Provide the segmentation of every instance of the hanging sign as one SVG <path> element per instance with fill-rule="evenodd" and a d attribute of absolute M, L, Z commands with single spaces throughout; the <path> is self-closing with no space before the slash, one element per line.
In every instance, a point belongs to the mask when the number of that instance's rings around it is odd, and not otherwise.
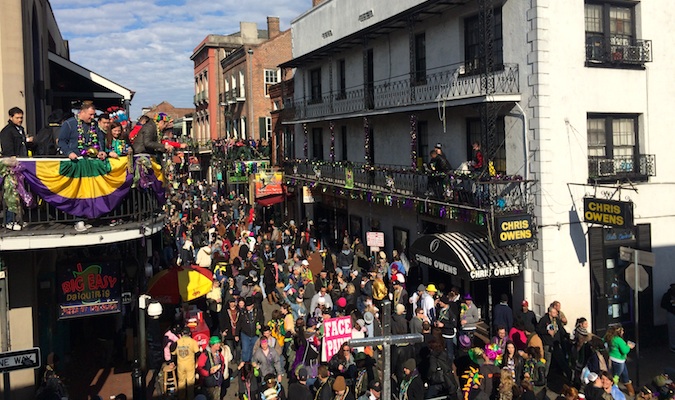
<path fill-rule="evenodd" d="M 616 227 L 623 228 L 629 228 L 633 227 L 633 203 L 629 202 L 617 201 L 593 198 L 588 197 L 584 199 L 584 222 Z"/>
<path fill-rule="evenodd" d="M 382 232 L 376 232 L 372 231 L 370 232 L 366 232 L 366 242 L 367 246 L 372 247 L 379 247 L 381 248 L 385 246 L 384 241 L 384 233 Z"/>
<path fill-rule="evenodd" d="M 345 189 L 353 189 L 354 187 L 354 178 L 353 167 L 349 166 L 345 166 Z"/>
<path fill-rule="evenodd" d="M 498 246 L 501 247 L 526 243 L 530 242 L 534 240 L 534 228 L 531 214 L 518 214 L 516 215 L 499 216 L 495 218 L 495 238 Z"/>
<path fill-rule="evenodd" d="M 63 265 L 58 268 L 57 283 L 58 287 L 59 319 L 63 319 L 86 316 L 119 312 L 121 308 L 121 296 L 120 265 L 116 262 L 95 263 L 79 263 L 75 266 L 71 265 Z"/>
<path fill-rule="evenodd" d="M 283 192 L 282 186 L 283 176 L 283 172 L 265 171 L 261 171 L 255 174 L 255 197 L 257 198 L 277 194 L 282 194 Z"/>

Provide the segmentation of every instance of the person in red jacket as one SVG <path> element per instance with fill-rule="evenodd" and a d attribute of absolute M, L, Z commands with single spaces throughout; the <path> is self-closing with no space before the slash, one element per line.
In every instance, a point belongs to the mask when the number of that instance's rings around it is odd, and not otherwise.
<path fill-rule="evenodd" d="M 221 339 L 217 336 L 212 336 L 209 341 L 209 346 L 198 356 L 196 370 L 200 377 L 200 380 L 203 391 L 209 400 L 221 400 L 221 389 L 224 379 L 224 371 L 227 367 L 223 356 L 220 351 L 221 345 Z"/>

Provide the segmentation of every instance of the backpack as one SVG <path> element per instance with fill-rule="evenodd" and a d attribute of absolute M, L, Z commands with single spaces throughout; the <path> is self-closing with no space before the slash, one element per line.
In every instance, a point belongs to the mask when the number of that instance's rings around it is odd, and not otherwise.
<path fill-rule="evenodd" d="M 50 124 L 50 125 L 39 130 L 37 134 L 35 139 L 36 151 L 37 155 L 56 155 L 57 153 L 56 139 L 59 133 L 60 127 L 59 125 L 54 125 Z"/>

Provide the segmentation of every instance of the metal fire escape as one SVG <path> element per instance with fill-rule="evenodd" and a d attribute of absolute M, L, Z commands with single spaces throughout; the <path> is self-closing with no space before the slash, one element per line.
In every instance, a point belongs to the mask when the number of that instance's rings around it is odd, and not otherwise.
<path fill-rule="evenodd" d="M 485 161 L 484 169 L 487 165 L 495 156 L 498 145 L 496 137 L 496 121 L 499 108 L 497 104 L 491 101 L 491 96 L 495 94 L 494 59 L 494 33 L 495 28 L 493 0 L 478 0 L 479 6 L 479 29 L 480 35 L 479 44 L 479 48 L 481 60 L 480 70 L 481 74 L 480 81 L 482 94 L 485 96 L 486 100 L 480 105 L 479 109 L 481 124 L 481 135 L 482 149 Z"/>

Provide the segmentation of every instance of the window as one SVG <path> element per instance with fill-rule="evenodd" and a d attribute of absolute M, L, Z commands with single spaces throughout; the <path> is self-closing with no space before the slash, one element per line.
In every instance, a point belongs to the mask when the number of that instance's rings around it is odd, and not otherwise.
<path fill-rule="evenodd" d="M 415 60 L 414 67 L 415 65 L 414 76 L 414 84 L 422 85 L 426 84 L 426 44 L 425 33 L 415 35 L 414 41 L 414 50 Z"/>
<path fill-rule="evenodd" d="M 323 160 L 323 147 L 322 128 L 312 128 L 312 158 L 316 160 Z"/>
<path fill-rule="evenodd" d="M 346 64 L 344 59 L 342 59 L 337 61 L 337 73 L 338 89 L 337 100 L 346 99 Z"/>
<path fill-rule="evenodd" d="M 310 103 L 322 103 L 321 73 L 321 68 L 317 68 L 310 71 L 310 96 L 311 94 Z"/>
<path fill-rule="evenodd" d="M 269 96 L 269 87 L 279 82 L 280 80 L 280 69 L 266 69 L 264 70 L 265 92 L 265 96 Z"/>
<path fill-rule="evenodd" d="M 347 127 L 345 126 L 341 126 L 341 156 L 342 156 L 341 160 L 343 161 L 347 161 L 348 159 L 348 148 L 347 131 Z"/>
<path fill-rule="evenodd" d="M 635 40 L 635 13 L 634 6 L 624 3 L 620 4 L 605 2 L 588 1 L 585 5 L 586 62 L 590 64 L 641 64 L 651 60 L 651 41 Z"/>
<path fill-rule="evenodd" d="M 244 98 L 246 97 L 245 82 L 244 74 L 243 71 L 239 71 L 239 97 Z"/>
<path fill-rule="evenodd" d="M 647 155 L 639 155 L 638 124 L 638 115 L 632 114 L 589 114 L 587 118 L 587 140 L 589 163 L 589 178 L 596 180 L 604 177 L 615 180 L 617 175 L 624 175 L 631 174 L 634 179 L 653 175 L 653 160 Z"/>
<path fill-rule="evenodd" d="M 272 118 L 270 117 L 265 117 L 266 121 L 266 135 L 265 137 L 268 141 L 269 140 L 272 134 Z"/>
<path fill-rule="evenodd" d="M 485 56 L 481 47 L 480 14 L 472 17 L 465 19 L 464 23 L 465 61 L 465 70 L 467 74 L 474 74 L 479 73 L 484 70 Z M 499 70 L 503 69 L 503 46 L 502 23 L 502 15 L 501 8 L 494 9 L 494 14 L 492 31 L 493 37 L 493 70 Z"/>
<path fill-rule="evenodd" d="M 417 121 L 417 164 L 418 168 L 422 168 L 422 165 L 429 162 L 430 157 L 429 154 L 430 150 L 429 149 L 428 121 Z"/>
<path fill-rule="evenodd" d="M 492 160 L 495 169 L 497 173 L 506 173 L 506 156 L 505 133 L 505 121 L 502 115 L 495 120 L 495 144 L 494 142 L 495 154 L 487 154 L 487 147 L 484 141 L 480 119 L 471 119 L 467 120 L 467 160 L 471 160 L 472 156 L 472 144 L 475 140 L 482 144 L 481 145 L 486 165 L 488 160 Z"/>

